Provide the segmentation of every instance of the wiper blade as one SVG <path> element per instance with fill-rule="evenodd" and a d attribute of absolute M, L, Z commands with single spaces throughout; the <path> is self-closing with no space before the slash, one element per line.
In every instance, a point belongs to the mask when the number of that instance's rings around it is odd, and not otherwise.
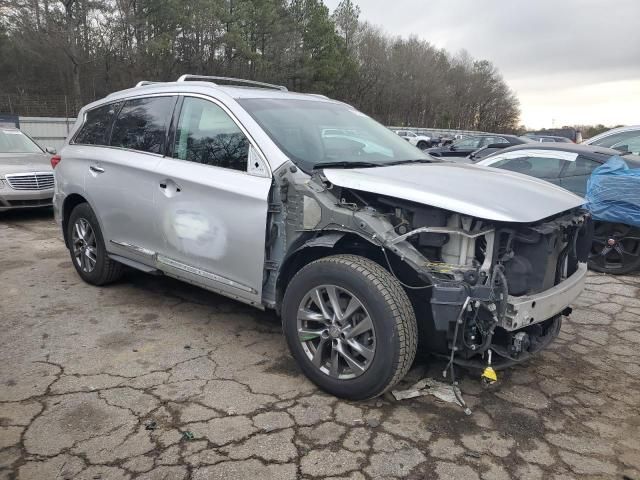
<path fill-rule="evenodd" d="M 351 162 L 347 161 L 336 161 L 334 162 L 321 162 L 314 165 L 312 169 L 329 168 L 355 168 L 374 167 L 383 166 L 383 164 L 377 163 L 358 161 Z"/>
<path fill-rule="evenodd" d="M 421 159 L 402 160 L 386 163 L 384 164 L 385 166 L 394 165 L 408 164 L 413 163 L 429 163 L 442 162 L 442 160 L 441 159 L 431 158 L 432 159 L 427 158 L 423 158 Z"/>

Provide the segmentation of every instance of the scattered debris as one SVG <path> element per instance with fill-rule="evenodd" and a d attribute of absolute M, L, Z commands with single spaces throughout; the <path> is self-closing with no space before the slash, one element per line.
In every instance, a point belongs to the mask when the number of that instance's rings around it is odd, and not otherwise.
<path fill-rule="evenodd" d="M 366 422 L 369 427 L 374 428 L 378 427 L 380 425 L 380 421 L 374 418 L 371 418 L 366 420 Z"/>
<path fill-rule="evenodd" d="M 429 378 L 425 378 L 417 382 L 410 388 L 406 390 L 393 390 L 392 393 L 396 400 L 404 400 L 428 395 L 432 395 L 441 400 L 450 403 L 454 403 L 461 406 L 455 395 L 454 388 L 459 390 L 457 386 L 452 386 L 449 384 L 437 381 Z"/>
<path fill-rule="evenodd" d="M 190 350 L 191 348 L 191 346 L 189 345 L 185 345 L 184 348 L 186 350 Z"/>
<path fill-rule="evenodd" d="M 384 402 L 380 399 L 378 399 L 375 404 L 375 406 L 379 408 L 383 406 Z"/>
<path fill-rule="evenodd" d="M 157 429 L 157 422 L 154 420 L 150 420 L 145 423 L 145 429 L 148 430 L 152 431 Z"/>
<path fill-rule="evenodd" d="M 194 439 L 195 437 L 193 433 L 189 431 L 184 431 L 182 434 L 182 438 L 185 440 L 190 441 Z"/>
<path fill-rule="evenodd" d="M 467 456 L 479 459 L 481 456 L 481 454 L 477 452 L 473 451 L 465 451 L 465 453 L 463 453 Z"/>

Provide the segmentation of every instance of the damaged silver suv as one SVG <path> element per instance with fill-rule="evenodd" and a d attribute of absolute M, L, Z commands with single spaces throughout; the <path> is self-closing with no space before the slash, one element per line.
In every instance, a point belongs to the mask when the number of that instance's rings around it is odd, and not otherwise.
<path fill-rule="evenodd" d="M 570 304 L 582 291 L 590 242 L 590 217 L 581 209 L 582 199 L 554 185 L 512 172 L 435 160 L 349 105 L 322 96 L 291 93 L 283 87 L 236 79 L 185 75 L 173 83 L 142 83 L 84 107 L 56 165 L 55 212 L 77 273 L 90 284 L 103 285 L 117 279 L 125 266 L 170 276 L 263 309 L 275 309 L 282 317 L 284 333 L 293 356 L 308 377 L 327 392 L 351 399 L 365 399 L 384 393 L 406 374 L 418 350 L 448 357 L 456 364 L 484 366 L 493 353 L 494 365 L 524 361 L 554 340 Z"/>

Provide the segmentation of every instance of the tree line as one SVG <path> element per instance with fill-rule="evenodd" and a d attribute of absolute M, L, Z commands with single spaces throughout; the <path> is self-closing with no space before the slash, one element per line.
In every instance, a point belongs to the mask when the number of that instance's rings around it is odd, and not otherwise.
<path fill-rule="evenodd" d="M 65 95 L 70 99 L 72 112 L 83 104 L 117 90 L 130 87 L 140 80 L 174 80 L 183 73 L 218 75 L 252 79 L 286 85 L 290 90 L 324 94 L 348 102 L 387 125 L 448 128 L 505 132 L 516 130 L 519 117 L 518 100 L 490 61 L 473 59 L 465 52 L 454 55 L 416 37 L 403 38 L 388 35 L 380 28 L 361 21 L 359 7 L 350 0 L 343 0 L 333 13 L 319 0 L 0 0 L 0 96 Z"/>

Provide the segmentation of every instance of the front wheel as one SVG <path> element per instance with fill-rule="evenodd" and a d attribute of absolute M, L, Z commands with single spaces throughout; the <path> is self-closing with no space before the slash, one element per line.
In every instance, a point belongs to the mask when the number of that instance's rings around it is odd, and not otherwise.
<path fill-rule="evenodd" d="M 640 229 L 625 224 L 600 221 L 596 221 L 594 225 L 594 235 L 592 247 L 588 260 L 589 269 L 599 272 L 623 275 L 640 269 Z"/>
<path fill-rule="evenodd" d="M 378 264 L 366 258 L 354 255 L 336 255 L 317 260 L 302 268 L 289 283 L 283 302 L 282 314 L 284 331 L 291 353 L 307 377 L 324 390 L 339 397 L 355 400 L 371 398 L 382 394 L 404 377 L 414 360 L 417 342 L 417 327 L 415 315 L 408 296 L 396 278 Z"/>
<path fill-rule="evenodd" d="M 422 150 L 424 150 L 430 147 L 430 145 L 428 142 L 424 141 L 419 141 L 417 145 L 418 148 Z"/>

